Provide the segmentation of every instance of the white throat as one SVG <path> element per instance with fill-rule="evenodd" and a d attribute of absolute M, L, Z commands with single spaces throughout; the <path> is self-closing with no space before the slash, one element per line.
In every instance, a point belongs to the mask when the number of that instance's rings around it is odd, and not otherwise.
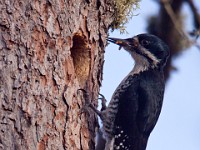
<path fill-rule="evenodd" d="M 132 56 L 135 62 L 135 64 L 133 70 L 131 72 L 134 74 L 140 74 L 138 73 L 145 71 L 146 69 L 147 71 L 150 66 L 150 64 L 146 58 L 138 54 L 134 53 L 133 52 Z"/>

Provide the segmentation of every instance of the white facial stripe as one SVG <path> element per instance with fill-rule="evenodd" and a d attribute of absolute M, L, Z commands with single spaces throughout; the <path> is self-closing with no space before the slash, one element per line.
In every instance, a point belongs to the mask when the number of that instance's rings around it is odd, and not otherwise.
<path fill-rule="evenodd" d="M 138 47 L 138 48 L 142 53 L 146 54 L 146 56 L 150 58 L 152 61 L 154 66 L 156 67 L 160 60 L 159 60 L 151 53 L 141 45 L 140 46 L 139 40 L 137 36 L 135 37 L 134 38 L 135 42 L 134 46 L 136 47 Z M 136 46 L 136 44 L 139 44 L 139 45 Z"/>
<path fill-rule="evenodd" d="M 146 70 L 150 67 L 154 68 L 157 67 L 157 66 L 160 61 L 159 59 L 158 59 L 150 52 L 144 47 L 141 44 L 140 46 L 139 40 L 137 36 L 135 36 L 132 44 L 131 45 L 123 46 L 123 48 L 129 52 L 135 61 L 135 65 L 134 70 L 133 72 L 137 74 L 137 73 L 142 72 Z M 137 48 L 140 52 L 142 54 L 138 54 L 138 53 L 133 51 L 132 49 L 136 48 L 137 46 Z M 152 62 L 149 62 L 148 60 L 149 58 Z M 145 54 L 147 56 L 144 56 Z M 144 55 L 142 55 L 143 53 Z M 147 58 L 148 56 L 148 59 Z"/>
<path fill-rule="evenodd" d="M 154 66 L 156 67 L 160 60 L 155 57 L 155 56 L 142 46 L 140 45 L 139 44 L 140 48 L 138 49 L 140 49 L 142 53 L 146 54 L 148 58 L 150 58 L 152 61 Z"/>

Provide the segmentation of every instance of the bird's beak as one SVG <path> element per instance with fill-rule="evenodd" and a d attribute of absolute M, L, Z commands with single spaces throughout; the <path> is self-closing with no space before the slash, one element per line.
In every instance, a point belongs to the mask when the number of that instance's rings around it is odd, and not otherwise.
<path fill-rule="evenodd" d="M 111 42 L 120 46 L 119 49 L 119 51 L 122 47 L 127 46 L 128 46 L 128 41 L 124 40 L 126 39 L 112 38 L 108 38 L 107 41 Z"/>
<path fill-rule="evenodd" d="M 134 48 L 138 46 L 139 43 L 137 38 L 135 37 L 133 38 L 124 39 L 114 38 L 107 38 L 107 41 L 111 42 L 120 46 L 119 49 L 121 49 L 123 47 L 130 47 Z"/>

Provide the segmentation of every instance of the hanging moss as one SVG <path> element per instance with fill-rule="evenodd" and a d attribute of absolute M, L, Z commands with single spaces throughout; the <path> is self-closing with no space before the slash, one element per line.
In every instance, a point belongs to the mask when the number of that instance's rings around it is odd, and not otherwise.
<path fill-rule="evenodd" d="M 125 28 L 125 24 L 128 23 L 128 22 L 134 15 L 133 11 L 139 8 L 139 1 L 141 0 L 115 0 L 115 18 L 113 22 L 111 28 L 113 29 L 111 30 L 118 29 L 119 29 L 121 33 L 124 33 L 126 31 Z"/>

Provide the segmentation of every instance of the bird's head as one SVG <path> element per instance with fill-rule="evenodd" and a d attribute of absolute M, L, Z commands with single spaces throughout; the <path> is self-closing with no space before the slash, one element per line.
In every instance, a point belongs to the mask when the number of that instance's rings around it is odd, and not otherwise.
<path fill-rule="evenodd" d="M 113 38 L 108 38 L 107 40 L 120 46 L 120 48 L 122 47 L 131 54 L 131 55 L 135 61 L 136 64 L 142 65 L 147 68 L 162 68 L 165 66 L 167 59 L 169 56 L 169 49 L 167 45 L 160 39 L 156 36 L 149 34 L 140 34 L 136 36 L 135 36 L 132 38 L 123 39 Z"/>

